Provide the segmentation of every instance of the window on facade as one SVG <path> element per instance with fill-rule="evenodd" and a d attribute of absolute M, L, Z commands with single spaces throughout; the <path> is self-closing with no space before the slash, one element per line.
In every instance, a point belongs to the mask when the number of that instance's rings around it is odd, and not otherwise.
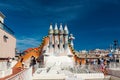
<path fill-rule="evenodd" d="M 3 38 L 4 42 L 7 42 L 8 36 L 4 35 Z"/>

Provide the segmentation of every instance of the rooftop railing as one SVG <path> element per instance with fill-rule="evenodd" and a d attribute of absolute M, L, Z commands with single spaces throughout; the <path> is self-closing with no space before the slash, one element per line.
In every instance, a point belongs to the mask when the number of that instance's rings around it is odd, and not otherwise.
<path fill-rule="evenodd" d="M 120 63 L 115 62 L 111 62 L 108 67 L 111 68 L 115 69 L 119 69 L 120 71 Z"/>
<path fill-rule="evenodd" d="M 29 69 L 26 69 L 12 76 L 11 76 L 5 80 L 32 80 L 32 68 L 27 68 Z"/>
<path fill-rule="evenodd" d="M 4 24 L 0 22 L 0 28 L 4 30 L 10 34 L 14 36 L 14 32 L 8 27 Z"/>

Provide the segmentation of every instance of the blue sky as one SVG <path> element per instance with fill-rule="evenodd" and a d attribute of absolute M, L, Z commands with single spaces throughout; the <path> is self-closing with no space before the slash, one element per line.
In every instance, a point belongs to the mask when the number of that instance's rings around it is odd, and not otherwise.
<path fill-rule="evenodd" d="M 11 28 L 15 33 L 15 35 L 17 39 L 17 49 L 22 50 L 24 50 L 31 47 L 37 47 L 41 43 L 42 37 L 46 36 L 48 33 L 48 31 L 50 23 L 54 23 L 52 24 L 58 23 L 58 26 L 60 23 L 67 24 L 68 26 L 70 34 L 71 33 L 75 36 L 75 40 L 74 41 L 76 50 L 89 49 L 101 48 L 104 49 L 108 48 L 109 44 L 111 44 L 112 43 L 114 39 L 120 40 L 120 0 L 0 0 L 0 10 L 6 16 L 5 20 L 5 24 Z"/>

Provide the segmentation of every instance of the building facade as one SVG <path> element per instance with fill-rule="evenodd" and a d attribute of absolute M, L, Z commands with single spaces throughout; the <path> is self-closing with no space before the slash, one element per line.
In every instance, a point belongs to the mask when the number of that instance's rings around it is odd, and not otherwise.
<path fill-rule="evenodd" d="M 4 58 L 11 57 L 11 58 L 15 57 L 16 41 L 16 39 L 14 35 L 14 32 L 4 24 L 4 20 L 5 16 L 0 12 L 0 58 Z"/>

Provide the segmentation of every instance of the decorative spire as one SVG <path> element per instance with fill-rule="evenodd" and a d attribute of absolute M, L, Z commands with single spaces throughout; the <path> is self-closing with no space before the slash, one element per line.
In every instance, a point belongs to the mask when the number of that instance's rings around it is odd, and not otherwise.
<path fill-rule="evenodd" d="M 49 32 L 47 33 L 52 34 L 53 34 L 53 29 L 52 24 L 50 24 Z"/>
<path fill-rule="evenodd" d="M 58 30 L 57 23 L 55 25 L 55 30 Z"/>
<path fill-rule="evenodd" d="M 59 30 L 63 30 L 62 24 L 61 22 Z"/>
<path fill-rule="evenodd" d="M 69 32 L 67 26 L 68 25 L 65 25 L 64 30 L 64 34 L 69 34 Z"/>
<path fill-rule="evenodd" d="M 68 31 L 67 25 L 65 25 L 64 30 Z"/>
<path fill-rule="evenodd" d="M 59 30 L 59 34 L 63 35 L 62 34 L 64 33 L 62 25 L 62 24 L 61 22 Z"/>
<path fill-rule="evenodd" d="M 58 29 L 57 24 L 56 22 L 54 30 L 54 34 L 58 34 Z"/>
<path fill-rule="evenodd" d="M 53 30 L 52 24 L 50 24 L 50 28 L 48 29 Z"/>

